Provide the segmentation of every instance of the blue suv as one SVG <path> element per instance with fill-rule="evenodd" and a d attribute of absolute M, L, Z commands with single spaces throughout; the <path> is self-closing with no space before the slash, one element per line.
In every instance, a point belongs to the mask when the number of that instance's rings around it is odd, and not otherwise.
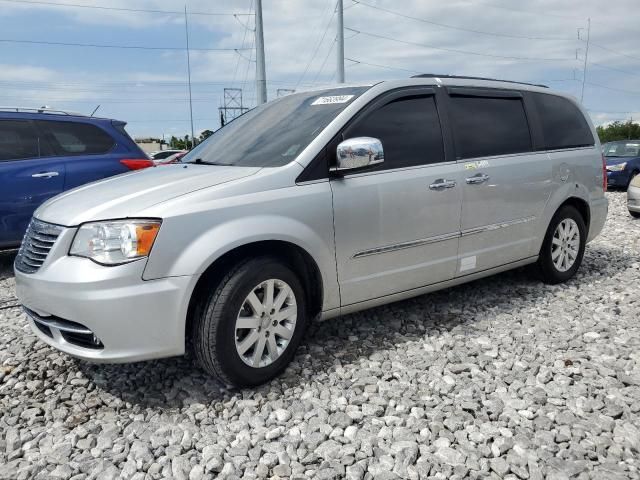
<path fill-rule="evenodd" d="M 0 110 L 0 250 L 18 247 L 34 210 L 46 200 L 64 191 L 96 180 L 153 165 L 153 163 L 128 135 L 124 128 L 125 122 L 102 118 L 98 118 L 47 109 L 2 108 Z"/>

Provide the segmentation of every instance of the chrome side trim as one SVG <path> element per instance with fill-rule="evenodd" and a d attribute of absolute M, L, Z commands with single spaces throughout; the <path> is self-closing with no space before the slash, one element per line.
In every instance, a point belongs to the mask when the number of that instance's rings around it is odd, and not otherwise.
<path fill-rule="evenodd" d="M 364 250 L 353 255 L 353 259 L 374 255 L 392 252 L 404 249 L 417 247 L 461 237 L 482 233 L 486 231 L 492 231 L 516 225 L 530 222 L 536 219 L 535 215 L 523 218 L 469 229 L 459 232 L 455 232 L 416 240 Z"/>
<path fill-rule="evenodd" d="M 452 233 L 440 235 L 423 239 L 420 239 L 386 246 L 373 248 L 356 253 L 353 257 L 354 259 L 377 254 L 386 253 L 403 249 L 412 248 L 456 238 L 460 236 L 460 232 L 452 232 Z"/>
<path fill-rule="evenodd" d="M 460 234 L 461 237 L 481 233 L 487 231 L 491 231 L 500 229 L 505 228 L 516 225 L 530 222 L 535 220 L 536 216 L 532 216 L 513 220 L 474 228 L 461 231 Z"/>

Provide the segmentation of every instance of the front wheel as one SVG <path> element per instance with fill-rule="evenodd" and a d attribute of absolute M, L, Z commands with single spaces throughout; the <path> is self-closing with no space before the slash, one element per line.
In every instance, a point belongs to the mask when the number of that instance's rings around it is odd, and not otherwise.
<path fill-rule="evenodd" d="M 538 266 L 542 279 L 545 283 L 554 284 L 565 282 L 574 276 L 582 261 L 584 253 L 587 232 L 583 216 L 573 207 L 568 205 L 563 207 L 554 215 L 547 232 L 539 255 Z"/>
<path fill-rule="evenodd" d="M 203 369 L 226 384 L 241 387 L 258 385 L 266 382 L 282 372 L 290 362 L 303 335 L 307 320 L 304 290 L 296 274 L 290 268 L 275 257 L 260 257 L 241 262 L 227 274 L 203 302 L 194 320 L 193 335 L 193 346 L 197 360 Z"/>

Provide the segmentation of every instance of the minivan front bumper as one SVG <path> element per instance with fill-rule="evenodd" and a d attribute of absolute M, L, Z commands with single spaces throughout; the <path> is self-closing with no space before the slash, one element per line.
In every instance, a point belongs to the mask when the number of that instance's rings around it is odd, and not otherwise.
<path fill-rule="evenodd" d="M 191 276 L 172 277 L 149 281 L 141 280 L 146 261 L 142 260 L 113 267 L 98 265 L 87 259 L 68 256 L 64 253 L 57 255 L 52 250 L 53 258 L 48 259 L 40 270 L 30 275 L 15 269 L 16 293 L 23 305 L 33 331 L 41 340 L 70 355 L 91 361 L 115 363 L 137 361 L 183 354 L 185 349 L 185 323 L 189 298 L 196 279 Z"/>

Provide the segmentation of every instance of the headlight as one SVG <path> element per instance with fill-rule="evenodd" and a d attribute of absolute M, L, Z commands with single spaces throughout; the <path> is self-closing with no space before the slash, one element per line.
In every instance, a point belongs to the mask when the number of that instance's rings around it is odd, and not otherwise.
<path fill-rule="evenodd" d="M 607 170 L 612 171 L 620 171 L 624 170 L 626 166 L 626 162 L 624 162 L 622 163 L 610 166 L 607 166 Z"/>
<path fill-rule="evenodd" d="M 88 258 L 100 264 L 115 265 L 126 263 L 149 255 L 161 224 L 161 220 L 119 220 L 87 223 L 80 226 L 73 240 L 69 255 Z"/>

